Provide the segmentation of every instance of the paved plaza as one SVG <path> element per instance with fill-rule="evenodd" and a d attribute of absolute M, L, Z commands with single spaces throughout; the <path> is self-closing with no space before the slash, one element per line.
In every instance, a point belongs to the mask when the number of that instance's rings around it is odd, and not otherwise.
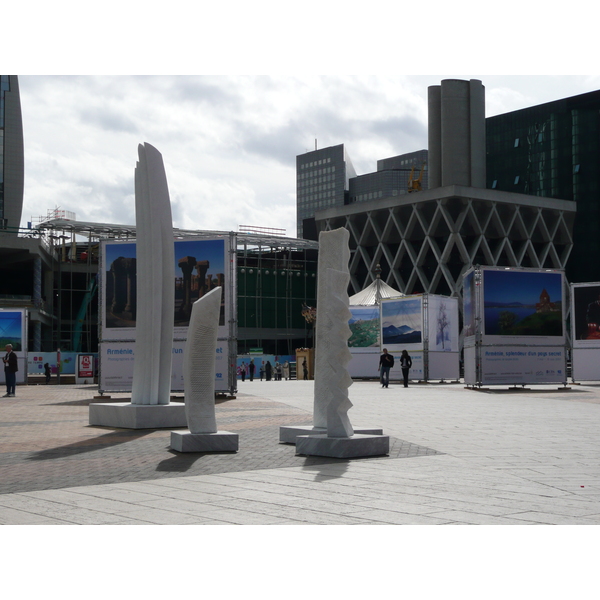
<path fill-rule="evenodd" d="M 239 433 L 239 453 L 179 454 L 169 449 L 170 430 L 125 430 L 88 425 L 88 406 L 98 392 L 95 386 L 18 386 L 16 398 L 0 398 L 0 523 L 15 525 L 85 524 L 140 525 L 160 524 L 175 525 L 457 525 L 470 524 L 501 525 L 600 525 L 600 385 L 536 386 L 523 389 L 470 390 L 457 383 L 415 384 L 406 389 L 394 382 L 385 390 L 375 381 L 356 381 L 350 389 L 350 421 L 356 426 L 382 427 L 390 439 L 390 454 L 384 457 L 346 460 L 296 456 L 294 446 L 278 443 L 278 426 L 312 423 L 313 381 L 240 382 L 237 397 L 217 401 L 218 429 Z M 124 401 L 128 394 L 113 394 L 108 401 Z"/>

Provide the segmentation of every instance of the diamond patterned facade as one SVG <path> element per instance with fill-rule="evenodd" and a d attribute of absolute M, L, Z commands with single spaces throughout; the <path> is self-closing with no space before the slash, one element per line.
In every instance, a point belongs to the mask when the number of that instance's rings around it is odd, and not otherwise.
<path fill-rule="evenodd" d="M 464 186 L 452 185 L 372 202 L 328 209 L 315 214 L 318 230 L 329 230 L 344 227 L 350 231 L 350 257 L 351 293 L 357 293 L 376 280 L 376 265 L 381 264 L 381 279 L 405 294 L 428 293 L 462 297 L 462 274 L 474 265 L 564 269 L 573 245 L 573 228 L 576 206 L 573 202 Z"/>

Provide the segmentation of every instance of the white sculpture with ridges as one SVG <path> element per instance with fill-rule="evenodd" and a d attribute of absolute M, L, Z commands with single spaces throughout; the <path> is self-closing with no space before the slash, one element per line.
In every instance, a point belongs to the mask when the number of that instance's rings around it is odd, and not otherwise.
<path fill-rule="evenodd" d="M 184 353 L 183 372 L 185 396 L 185 410 L 189 431 L 171 431 L 171 448 L 180 452 L 195 452 L 238 451 L 238 434 L 217 430 L 215 404 L 215 362 L 219 317 L 221 304 L 222 288 L 218 286 L 193 303 L 189 325 L 187 340 Z"/>

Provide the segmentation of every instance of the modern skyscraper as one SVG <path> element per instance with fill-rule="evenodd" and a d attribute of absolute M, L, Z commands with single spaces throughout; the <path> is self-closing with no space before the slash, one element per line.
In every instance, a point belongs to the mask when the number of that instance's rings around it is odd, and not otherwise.
<path fill-rule="evenodd" d="M 348 202 L 349 178 L 357 176 L 350 159 L 347 155 L 343 144 L 335 146 L 329 147 L 305 153 L 296 157 L 297 181 L 297 234 L 299 238 L 317 239 L 317 234 L 314 228 L 314 215 L 316 211 L 337 206 L 342 206 Z"/>
<path fill-rule="evenodd" d="M 10 230 L 14 229 L 14 235 L 17 235 L 17 229 L 20 225 L 23 202 L 24 174 L 24 152 L 22 118 L 18 80 L 17 76 L 0 75 L 0 228 Z"/>
<path fill-rule="evenodd" d="M 492 117 L 486 119 L 487 154 L 487 188 L 550 198 L 557 198 L 577 202 L 573 236 L 574 245 L 566 268 L 567 277 L 570 282 L 600 281 L 600 242 L 600 90 Z M 533 246 L 543 244 L 547 236 L 552 234 L 541 229 L 532 240 Z"/>

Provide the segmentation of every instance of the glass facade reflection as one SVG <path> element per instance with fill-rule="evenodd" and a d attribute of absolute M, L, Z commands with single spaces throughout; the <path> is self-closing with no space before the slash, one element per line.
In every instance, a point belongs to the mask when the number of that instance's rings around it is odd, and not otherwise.
<path fill-rule="evenodd" d="M 600 255 L 600 132 L 600 90 L 493 117 L 486 118 L 487 174 L 486 188 L 568 200 L 577 202 L 577 213 L 574 226 L 574 246 L 567 264 L 567 279 L 572 282 L 600 281 L 600 262 L 589 258 Z"/>

